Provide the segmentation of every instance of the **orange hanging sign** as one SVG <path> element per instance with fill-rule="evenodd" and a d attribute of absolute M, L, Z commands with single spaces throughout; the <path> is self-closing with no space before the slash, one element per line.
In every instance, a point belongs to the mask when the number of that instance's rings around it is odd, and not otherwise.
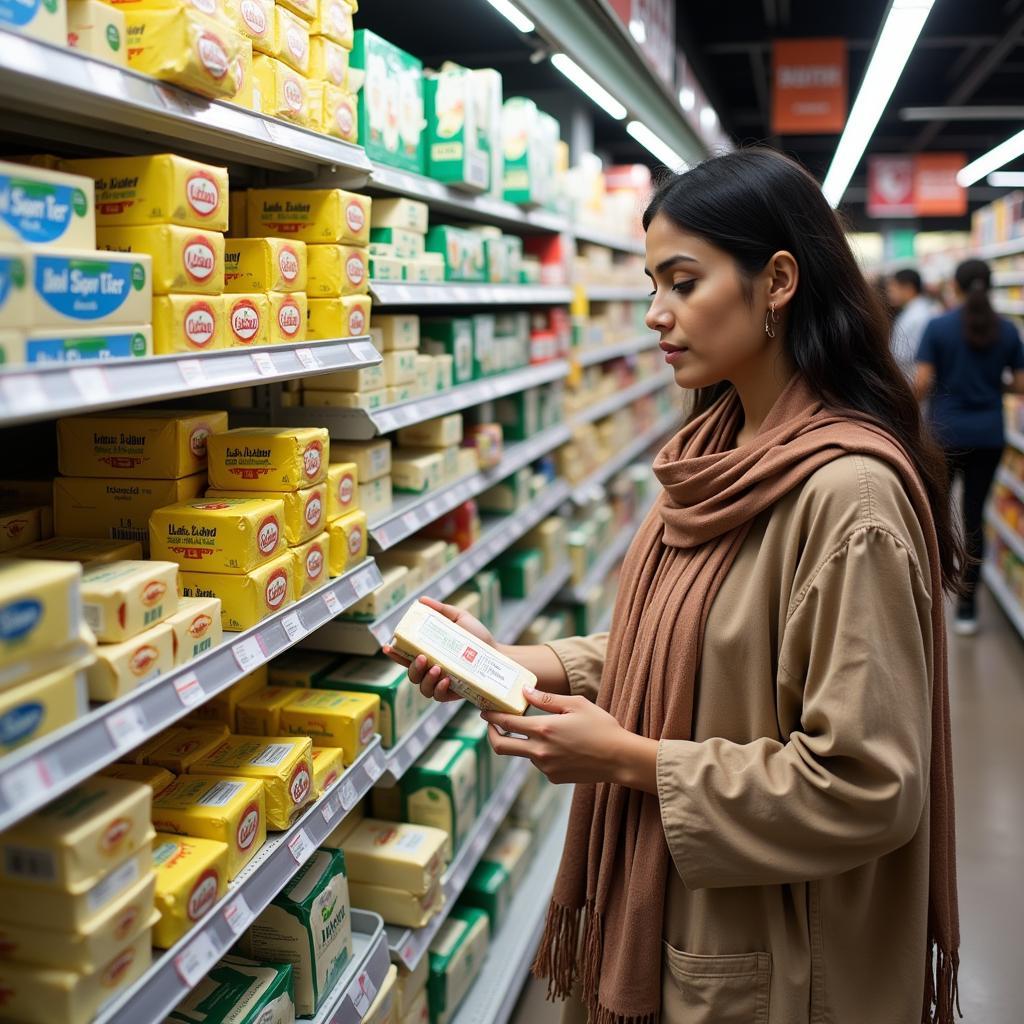
<path fill-rule="evenodd" d="M 847 114 L 848 87 L 847 54 L 845 41 L 841 38 L 820 38 L 816 39 L 782 40 L 773 42 L 772 83 L 772 133 L 777 134 L 840 134 L 844 128 Z"/>

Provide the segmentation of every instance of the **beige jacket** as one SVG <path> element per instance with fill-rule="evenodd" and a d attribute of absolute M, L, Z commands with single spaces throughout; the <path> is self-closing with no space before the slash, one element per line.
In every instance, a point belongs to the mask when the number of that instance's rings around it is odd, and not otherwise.
<path fill-rule="evenodd" d="M 927 804 L 930 748 L 931 630 L 927 553 L 919 524 L 895 472 L 874 459 L 848 454 L 821 469 L 756 522 L 711 609 L 697 681 L 693 741 L 661 740 L 657 774 L 663 828 L 676 870 L 670 873 L 664 931 L 663 1022 L 680 1024 L 919 1024 L 923 992 L 929 856 Z M 608 634 L 553 642 L 575 692 L 594 699 L 599 683 Z"/>

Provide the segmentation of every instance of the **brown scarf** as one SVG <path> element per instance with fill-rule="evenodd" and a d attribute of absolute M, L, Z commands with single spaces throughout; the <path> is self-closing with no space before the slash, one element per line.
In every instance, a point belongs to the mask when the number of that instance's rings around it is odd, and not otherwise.
<path fill-rule="evenodd" d="M 899 473 L 926 536 L 931 573 L 934 661 L 930 803 L 929 933 L 921 951 L 926 980 L 922 1021 L 951 1024 L 956 1001 L 959 934 L 956 888 L 952 768 L 945 631 L 938 545 L 926 492 L 909 458 L 892 437 L 873 424 L 825 409 L 799 375 L 788 385 L 751 444 L 732 448 L 743 415 L 739 399 L 732 391 L 675 436 L 656 457 L 654 469 L 665 491 L 631 544 L 622 572 L 598 701 L 627 730 L 651 738 L 691 739 L 696 674 L 709 610 L 754 520 L 824 465 L 846 453 L 863 453 L 886 461 Z M 576 984 L 592 1024 L 654 1024 L 660 1012 L 663 918 L 670 863 L 656 796 L 602 782 L 576 786 L 563 856 L 533 972 L 548 979 L 550 998 L 568 998 Z"/>

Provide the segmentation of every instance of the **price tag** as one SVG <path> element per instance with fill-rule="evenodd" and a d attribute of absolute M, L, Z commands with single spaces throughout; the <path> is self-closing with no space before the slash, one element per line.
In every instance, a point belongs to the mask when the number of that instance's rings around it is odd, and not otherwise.
<path fill-rule="evenodd" d="M 70 377 L 76 389 L 83 398 L 90 400 L 110 396 L 110 387 L 104 372 L 99 367 L 77 367 L 69 371 Z"/>
<path fill-rule="evenodd" d="M 378 357 L 378 353 L 372 343 L 367 341 L 359 341 L 351 343 L 350 347 L 351 351 L 356 358 L 360 360 L 376 360 Z"/>
<path fill-rule="evenodd" d="M 325 823 L 330 824 L 333 819 L 341 811 L 341 803 L 339 795 L 335 794 L 326 800 L 321 809 L 321 814 Z"/>
<path fill-rule="evenodd" d="M 349 810 L 354 806 L 359 796 L 351 779 L 344 779 L 342 782 L 339 795 L 342 809 Z"/>
<path fill-rule="evenodd" d="M 281 622 L 289 641 L 294 642 L 299 638 L 304 635 L 305 631 L 297 613 L 292 612 L 282 618 Z"/>
<path fill-rule="evenodd" d="M 361 598 L 374 589 L 375 585 L 372 572 L 365 571 L 352 578 L 352 585 L 357 597 Z"/>
<path fill-rule="evenodd" d="M 346 996 L 352 1003 L 360 1018 L 364 1017 L 372 1004 L 378 990 L 377 986 L 367 972 L 361 972 L 349 987 Z"/>
<path fill-rule="evenodd" d="M 277 372 L 270 355 L 264 352 L 253 352 L 251 355 L 252 362 L 258 374 L 262 376 L 272 376 Z"/>
<path fill-rule="evenodd" d="M 439 590 L 444 592 L 446 596 L 456 589 L 456 584 L 450 575 L 446 575 L 441 580 L 439 584 Z"/>
<path fill-rule="evenodd" d="M 433 519 L 441 515 L 443 510 L 440 502 L 436 499 L 432 499 L 427 502 L 426 507 L 427 514 Z M 459 494 L 460 498 L 462 492 L 466 488 L 461 488 Z"/>
<path fill-rule="evenodd" d="M 38 376 L 33 374 L 20 374 L 14 377 L 0 381 L 2 386 L 4 399 L 13 412 L 28 413 L 47 408 L 48 401 L 40 380 Z"/>
<path fill-rule="evenodd" d="M 249 673 L 263 663 L 266 659 L 266 650 L 259 636 L 255 635 L 233 645 L 232 652 L 238 666 L 244 673 Z"/>
<path fill-rule="evenodd" d="M 414 531 L 419 527 L 420 523 L 418 517 L 411 511 L 405 513 L 402 517 L 402 522 L 407 529 Z"/>
<path fill-rule="evenodd" d="M 181 360 L 178 364 L 179 371 L 184 383 L 190 387 L 205 384 L 207 379 L 205 371 L 199 359 Z"/>
<path fill-rule="evenodd" d="M 371 758 L 367 764 L 367 772 L 372 782 L 376 782 L 383 773 L 384 766 L 379 757 L 379 751 L 378 755 Z"/>
<path fill-rule="evenodd" d="M 233 934 L 239 935 L 252 923 L 254 916 L 243 894 L 239 893 L 224 910 L 224 919 Z"/>
<path fill-rule="evenodd" d="M 306 369 L 312 371 L 321 369 L 322 365 L 318 357 L 314 351 L 308 348 L 295 349 L 295 355 L 302 366 Z"/>
<path fill-rule="evenodd" d="M 48 792 L 54 787 L 56 780 L 55 776 L 47 762 L 42 757 L 35 757 L 4 774 L 0 784 L 6 805 L 10 808 L 15 808 L 40 795 Z"/>
<path fill-rule="evenodd" d="M 192 707 L 202 702 L 205 696 L 204 691 L 195 673 L 191 672 L 178 677 L 174 681 L 174 688 L 183 706 Z"/>
<path fill-rule="evenodd" d="M 287 846 L 292 857 L 298 865 L 304 864 L 314 852 L 316 848 L 312 842 L 304 829 L 299 829 L 287 842 Z"/>
<path fill-rule="evenodd" d="M 217 951 L 208 933 L 204 931 L 197 936 L 182 953 L 178 954 L 174 960 L 175 970 L 184 984 L 190 989 L 196 987 L 216 961 L 218 957 Z"/>
<path fill-rule="evenodd" d="M 333 617 L 340 615 L 343 610 L 341 603 L 336 594 L 333 590 L 329 590 L 324 594 L 323 599 L 329 614 Z M 355 580 L 353 580 L 353 586 L 355 589 Z M 362 596 L 357 589 L 358 596 Z"/>
<path fill-rule="evenodd" d="M 129 749 L 138 745 L 147 738 L 147 724 L 141 708 L 133 704 L 114 712 L 106 718 L 106 726 L 112 741 L 119 752 Z"/>

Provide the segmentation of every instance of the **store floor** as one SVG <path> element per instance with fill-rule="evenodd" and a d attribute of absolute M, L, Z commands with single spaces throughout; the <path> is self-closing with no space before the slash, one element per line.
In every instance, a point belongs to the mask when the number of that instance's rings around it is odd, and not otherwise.
<path fill-rule="evenodd" d="M 965 1024 L 1019 1024 L 1024 1006 L 1024 972 L 1021 968 L 1024 943 L 1024 886 L 1020 877 L 1024 866 L 1024 644 L 986 591 L 981 602 L 981 631 L 975 638 L 950 637 L 950 684 L 956 772 L 960 910 L 962 935 L 961 1002 Z M 531 979 L 513 1015 L 513 1024 L 559 1024 L 559 1010 L 544 1001 L 544 986 Z"/>

